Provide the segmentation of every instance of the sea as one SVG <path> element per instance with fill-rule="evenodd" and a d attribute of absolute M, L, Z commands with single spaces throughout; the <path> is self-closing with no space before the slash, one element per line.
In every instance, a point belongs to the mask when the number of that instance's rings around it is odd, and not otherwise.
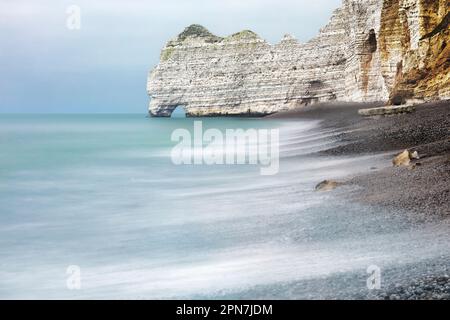
<path fill-rule="evenodd" d="M 387 286 L 397 281 L 406 281 L 429 266 L 427 262 L 449 257 L 448 224 L 431 222 L 417 225 L 398 209 L 389 209 L 352 200 L 352 195 L 358 192 L 358 186 L 344 185 L 331 192 L 315 192 L 315 185 L 326 179 L 345 181 L 355 175 L 391 165 L 389 154 L 371 154 L 356 156 L 325 156 L 320 151 L 339 145 L 338 131 L 324 128 L 318 120 L 301 120 L 234 118 L 150 118 L 142 114 L 1 114 L 0 119 L 0 299 L 341 299 L 368 298 L 376 289 L 369 283 Z M 262 176 L 260 164 L 175 164 L 171 156 L 176 143 L 171 136 L 179 128 L 194 133 L 194 121 L 201 121 L 203 128 L 224 132 L 230 129 L 279 130 L 279 173 Z"/>

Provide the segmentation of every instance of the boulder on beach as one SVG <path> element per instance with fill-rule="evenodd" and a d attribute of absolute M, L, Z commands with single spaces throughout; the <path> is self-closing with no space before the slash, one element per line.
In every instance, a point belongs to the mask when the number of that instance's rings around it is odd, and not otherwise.
<path fill-rule="evenodd" d="M 341 183 L 331 180 L 324 180 L 315 187 L 315 190 L 318 191 L 324 192 L 333 190 L 339 186 L 340 184 Z"/>
<path fill-rule="evenodd" d="M 402 166 L 409 166 L 410 162 L 411 162 L 410 155 L 408 150 L 405 150 L 400 154 L 396 156 L 393 160 L 394 167 L 395 166 L 397 167 Z"/>
<path fill-rule="evenodd" d="M 410 158 L 415 160 L 419 160 L 420 159 L 419 155 L 417 151 L 413 151 L 415 152 L 410 152 Z"/>
<path fill-rule="evenodd" d="M 416 160 L 420 159 L 419 155 L 417 151 L 412 152 L 408 150 L 405 150 L 394 158 L 393 161 L 393 165 L 397 167 L 404 166 L 408 166 L 411 164 L 411 160 Z"/>

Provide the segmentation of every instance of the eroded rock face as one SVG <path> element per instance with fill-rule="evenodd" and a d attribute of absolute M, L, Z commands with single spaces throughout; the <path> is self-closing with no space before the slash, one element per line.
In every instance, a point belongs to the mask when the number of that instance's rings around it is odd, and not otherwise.
<path fill-rule="evenodd" d="M 390 83 L 390 101 L 394 104 L 399 104 L 409 99 L 429 100 L 435 98 L 450 99 L 450 48 L 447 43 L 450 38 L 449 23 L 449 0 L 385 0 L 385 5 L 382 12 L 383 22 L 381 27 L 380 40 L 382 44 L 382 59 L 383 75 Z M 392 2 L 392 7 L 387 6 L 388 2 Z"/>
<path fill-rule="evenodd" d="M 303 45 L 287 34 L 278 44 L 271 45 L 251 31 L 246 30 L 224 38 L 212 34 L 202 26 L 194 25 L 187 28 L 177 37 L 169 42 L 162 51 L 160 64 L 149 74 L 147 89 L 151 99 L 149 111 L 152 116 L 169 116 L 177 106 L 184 106 L 188 116 L 227 116 L 264 115 L 291 109 L 301 105 L 329 101 L 368 102 L 389 100 L 393 104 L 403 103 L 410 99 L 427 99 L 450 98 L 448 28 L 449 0 L 343 0 L 342 6 L 334 12 L 328 25 L 321 30 L 318 36 Z"/>

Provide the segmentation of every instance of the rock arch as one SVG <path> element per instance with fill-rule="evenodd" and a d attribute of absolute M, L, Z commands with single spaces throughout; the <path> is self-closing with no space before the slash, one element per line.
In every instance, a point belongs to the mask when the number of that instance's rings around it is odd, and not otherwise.
<path fill-rule="evenodd" d="M 171 116 L 173 118 L 185 118 L 187 114 L 186 109 L 186 107 L 182 105 L 179 105 L 172 111 Z"/>
<path fill-rule="evenodd" d="M 189 113 L 189 110 L 186 104 L 179 103 L 168 105 L 163 105 L 155 104 L 153 107 L 151 102 L 150 105 L 151 105 L 149 109 L 151 116 L 156 117 L 165 117 L 170 118 L 174 112 L 176 110 L 180 109 L 184 110 L 185 117 L 188 117 Z"/>

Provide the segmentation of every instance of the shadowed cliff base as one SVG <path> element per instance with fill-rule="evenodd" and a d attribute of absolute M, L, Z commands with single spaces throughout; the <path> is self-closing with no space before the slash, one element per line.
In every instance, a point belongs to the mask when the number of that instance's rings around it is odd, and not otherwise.
<path fill-rule="evenodd" d="M 433 219 L 450 218 L 450 101 L 441 101 L 417 105 L 414 113 L 384 117 L 362 117 L 358 115 L 358 108 L 374 106 L 377 104 L 325 104 L 270 116 L 269 118 L 314 119 L 321 119 L 323 128 L 336 130 L 340 145 L 322 152 L 323 155 L 342 156 L 349 156 L 384 152 L 389 154 L 386 158 L 386 169 L 372 168 L 365 174 L 347 179 L 344 183 L 361 187 L 360 191 L 347 195 L 353 200 L 377 206 L 386 206 L 395 209 L 403 209 L 411 214 L 411 219 L 422 221 Z M 392 167 L 392 159 L 396 155 L 406 149 L 418 152 L 419 158 L 406 167 Z"/>

